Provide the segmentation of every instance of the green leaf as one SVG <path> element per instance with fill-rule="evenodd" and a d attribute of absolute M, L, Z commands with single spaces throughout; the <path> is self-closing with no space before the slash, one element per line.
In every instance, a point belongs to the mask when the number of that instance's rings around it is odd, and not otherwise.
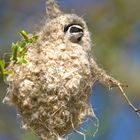
<path fill-rule="evenodd" d="M 5 70 L 4 72 L 4 76 L 5 75 L 13 74 L 13 71 L 11 70 Z"/>
<path fill-rule="evenodd" d="M 3 75 L 4 73 L 5 61 L 2 59 L 0 59 L 0 74 Z"/>
<path fill-rule="evenodd" d="M 13 73 L 11 70 L 6 70 L 5 67 L 5 61 L 2 59 L 0 59 L 0 75 L 2 75 L 2 78 L 5 79 L 7 77 L 5 76 Z"/>
<path fill-rule="evenodd" d="M 2 59 L 0 59 L 0 66 L 4 68 L 5 66 L 5 61 Z"/>
<path fill-rule="evenodd" d="M 12 55 L 11 60 L 13 61 L 17 61 L 18 49 L 18 44 L 19 46 L 18 42 L 16 43 L 12 43 L 11 47 L 12 49 Z"/>
<path fill-rule="evenodd" d="M 20 57 L 18 58 L 16 63 L 19 64 L 27 64 L 28 62 L 24 57 Z"/>
<path fill-rule="evenodd" d="M 26 31 L 23 30 L 18 33 L 24 38 L 22 39 L 28 40 L 28 35 Z"/>
<path fill-rule="evenodd" d="M 38 36 L 35 36 L 35 35 L 31 37 L 29 42 L 32 43 L 36 42 L 36 41 L 38 38 Z"/>

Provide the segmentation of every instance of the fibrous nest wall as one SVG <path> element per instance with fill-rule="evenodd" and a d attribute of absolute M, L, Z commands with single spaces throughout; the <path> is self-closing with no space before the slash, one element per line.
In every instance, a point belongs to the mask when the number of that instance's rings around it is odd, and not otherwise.
<path fill-rule="evenodd" d="M 10 102 L 16 106 L 22 118 L 24 126 L 30 128 L 44 140 L 53 139 L 53 137 L 62 136 L 72 129 L 73 124 L 75 128 L 82 121 L 87 114 L 88 108 L 88 101 L 92 84 L 93 79 L 91 71 L 91 65 L 89 60 L 90 58 L 87 53 L 81 45 L 74 44 L 72 45 L 66 45 L 62 37 L 61 33 L 51 38 L 49 32 L 48 34 L 46 28 L 50 30 L 51 27 L 48 23 L 47 28 L 45 24 L 44 31 L 38 32 L 39 38 L 37 42 L 27 47 L 27 51 L 28 53 L 27 58 L 28 64 L 20 65 L 11 63 L 9 66 L 14 72 L 14 74 L 10 75 L 7 79 L 9 85 L 7 97 L 4 99 Z M 55 33 L 59 33 L 59 28 L 57 25 L 56 31 L 58 29 Z M 60 20 L 65 19 L 65 16 L 62 16 Z M 55 25 L 57 21 L 52 23 Z"/>

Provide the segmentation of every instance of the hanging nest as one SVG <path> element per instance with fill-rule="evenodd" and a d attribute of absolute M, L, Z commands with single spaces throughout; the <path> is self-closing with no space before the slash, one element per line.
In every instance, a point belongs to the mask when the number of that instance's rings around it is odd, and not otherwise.
<path fill-rule="evenodd" d="M 61 38 L 61 32 L 59 35 L 60 38 L 55 37 L 50 43 L 49 35 L 47 32 L 39 33 L 39 38 L 37 42 L 27 47 L 27 54 L 26 59 L 28 63 L 20 65 L 11 63 L 8 67 L 15 73 L 8 76 L 7 79 L 8 85 L 9 83 L 8 93 L 5 99 L 16 105 L 19 113 L 22 117 L 23 123 L 27 128 L 30 128 L 43 139 L 46 140 L 53 137 L 53 135 L 57 136 L 61 136 L 65 134 L 72 129 L 72 123 L 76 128 L 80 122 L 84 119 L 87 114 L 88 105 L 87 105 L 90 94 L 90 92 L 93 82 L 93 80 L 89 58 L 86 51 L 79 45 L 66 46 L 63 42 L 63 38 Z M 55 20 L 45 25 L 45 32 L 48 28 L 50 30 L 57 20 Z M 57 18 L 62 21 L 66 18 L 66 20 L 71 19 L 71 15 L 66 17 L 63 15 Z M 60 28 L 57 26 L 55 30 L 59 32 Z M 77 18 L 82 21 L 79 17 L 74 17 Z M 44 33 L 46 38 L 44 40 Z"/>
<path fill-rule="evenodd" d="M 107 75 L 104 70 L 100 69 L 90 54 L 91 48 L 90 36 L 87 28 L 86 24 L 83 19 L 75 15 L 71 14 L 63 14 L 59 9 L 58 5 L 52 0 L 48 0 L 48 7 L 47 12 L 48 18 L 46 22 L 39 32 L 36 33 L 38 39 L 36 42 L 26 46 L 27 52 L 26 59 L 28 63 L 20 65 L 12 62 L 9 64 L 8 69 L 10 69 L 14 72 L 6 78 L 9 86 L 7 94 L 5 98 L 4 97 L 4 102 L 15 105 L 22 119 L 23 127 L 29 128 L 44 140 L 54 140 L 65 135 L 72 129 L 78 127 L 78 126 L 88 114 L 90 108 L 88 104 L 90 95 L 91 88 L 95 81 L 98 80 L 105 83 L 108 86 L 115 86 L 120 84 L 117 80 Z M 83 37 L 83 42 L 79 44 L 68 41 L 62 29 L 63 29 L 65 24 L 69 24 L 71 23 L 79 23 L 83 27 L 85 31 Z"/>

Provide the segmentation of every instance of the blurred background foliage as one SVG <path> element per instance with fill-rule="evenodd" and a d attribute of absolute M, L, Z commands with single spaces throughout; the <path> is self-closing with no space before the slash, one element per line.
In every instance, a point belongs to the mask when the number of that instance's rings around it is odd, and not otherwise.
<path fill-rule="evenodd" d="M 136 106 L 140 107 L 140 85 L 139 87 L 140 79 L 140 13 L 140 1 L 138 0 L 77 0 L 60 0 L 59 2 L 64 11 L 76 13 L 83 17 L 87 22 L 90 31 L 94 46 L 92 50 L 96 60 L 106 71 L 118 79 L 123 83 L 129 86 L 125 91 L 132 101 Z M 87 138 L 87 140 L 138 140 L 140 139 L 140 118 L 128 107 L 120 93 L 117 89 L 110 90 L 104 86 L 98 83 L 96 83 L 93 88 L 93 94 L 90 101 L 93 106 L 95 112 L 100 121 L 100 126 L 98 132 L 94 138 Z M 9 47 L 11 43 L 17 41 L 19 38 L 18 32 L 22 29 L 32 33 L 34 30 L 38 30 L 45 15 L 45 6 L 43 0 L 0 0 L 0 55 L 7 53 L 11 50 Z M 6 86 L 0 78 L 0 140 L 38 140 L 35 135 L 28 131 L 24 131 L 20 129 L 20 122 L 16 114 L 16 109 L 12 107 L 2 104 L 2 100 L 6 92 Z M 72 138 L 76 140 L 81 140 L 80 136 L 79 138 Z"/>

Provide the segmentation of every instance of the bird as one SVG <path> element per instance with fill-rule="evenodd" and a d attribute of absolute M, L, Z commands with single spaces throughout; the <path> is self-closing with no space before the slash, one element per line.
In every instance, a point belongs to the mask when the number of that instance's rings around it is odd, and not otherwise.
<path fill-rule="evenodd" d="M 107 85 L 108 87 L 117 86 L 121 87 L 121 84 L 114 78 L 108 75 L 103 69 L 99 67 L 91 53 L 92 46 L 92 42 L 90 37 L 90 33 L 84 19 L 77 15 L 72 13 L 66 13 L 61 11 L 59 6 L 55 0 L 47 0 L 46 13 L 47 18 L 40 30 L 35 33 L 38 37 L 36 42 L 26 46 L 27 50 L 26 58 L 29 63 L 20 65 L 11 63 L 9 66 L 13 71 L 13 74 L 10 74 L 7 78 L 8 88 L 7 93 L 4 99 L 4 102 L 15 106 L 22 121 L 23 127 L 31 130 L 38 136 L 43 140 L 56 140 L 60 137 L 64 137 L 72 129 L 76 129 L 78 126 L 84 119 L 88 115 L 94 115 L 89 104 L 89 99 L 91 94 L 91 90 L 93 85 L 97 80 Z"/>

